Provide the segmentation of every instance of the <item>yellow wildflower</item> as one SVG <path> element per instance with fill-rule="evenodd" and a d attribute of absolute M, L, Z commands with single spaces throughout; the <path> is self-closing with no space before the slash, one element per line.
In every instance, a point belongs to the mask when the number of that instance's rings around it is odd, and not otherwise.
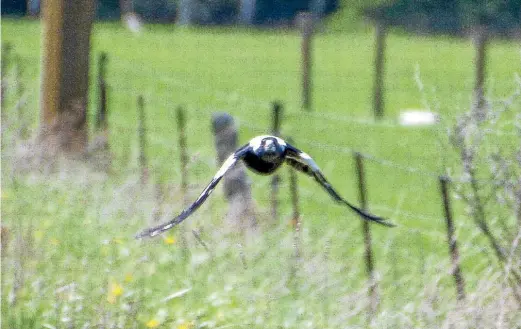
<path fill-rule="evenodd" d="M 111 293 L 115 296 L 117 297 L 122 295 L 123 291 L 123 290 L 122 286 L 117 283 L 112 283 L 111 286 Z"/>
<path fill-rule="evenodd" d="M 37 242 L 41 241 L 41 238 L 42 240 L 44 234 L 43 231 L 39 230 L 36 230 L 34 233 L 34 237 Z"/>
<path fill-rule="evenodd" d="M 154 328 L 158 327 L 160 323 L 159 322 L 159 321 L 155 319 L 153 319 L 149 320 L 146 324 L 146 327 L 149 328 Z"/>
<path fill-rule="evenodd" d="M 50 241 L 51 245 L 56 246 L 58 245 L 60 241 L 57 239 L 53 237 L 53 238 L 50 239 Z"/>
<path fill-rule="evenodd" d="M 123 244 L 123 240 L 120 238 L 114 238 L 113 241 L 115 244 Z"/>
<path fill-rule="evenodd" d="M 109 291 L 107 297 L 107 301 L 112 304 L 113 304 L 116 302 L 117 298 L 123 294 L 123 287 L 117 283 L 115 282 L 114 282 L 110 284 Z"/>
<path fill-rule="evenodd" d="M 165 236 L 164 238 L 164 242 L 168 245 L 174 244 L 176 241 L 174 237 L 172 236 Z"/>
<path fill-rule="evenodd" d="M 194 322 L 192 321 L 190 322 L 184 322 L 179 325 L 178 325 L 177 329 L 190 329 L 194 327 Z"/>
<path fill-rule="evenodd" d="M 125 276 L 124 281 L 128 283 L 130 283 L 133 279 L 133 277 L 131 273 L 127 273 Z"/>

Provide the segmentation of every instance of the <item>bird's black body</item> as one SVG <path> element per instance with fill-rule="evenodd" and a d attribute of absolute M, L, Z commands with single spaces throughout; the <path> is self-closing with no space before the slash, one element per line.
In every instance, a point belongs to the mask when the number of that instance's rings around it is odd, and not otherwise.
<path fill-rule="evenodd" d="M 368 213 L 354 206 L 339 195 L 333 188 L 321 172 L 318 166 L 309 155 L 289 144 L 280 138 L 273 136 L 258 136 L 229 156 L 215 175 L 210 183 L 202 192 L 195 202 L 174 219 L 164 224 L 146 230 L 137 235 L 138 238 L 149 236 L 154 236 L 175 226 L 184 220 L 200 207 L 200 206 L 208 197 L 225 174 L 230 169 L 240 160 L 249 168 L 260 174 L 267 175 L 271 174 L 277 170 L 284 162 L 296 169 L 312 177 L 327 191 L 334 200 L 347 206 L 364 219 L 376 222 L 383 225 L 390 226 L 395 226 L 383 219 Z"/>
<path fill-rule="evenodd" d="M 282 161 L 276 162 L 268 162 L 261 159 L 252 152 L 247 152 L 242 160 L 247 167 L 252 170 L 259 174 L 265 175 L 269 175 L 276 171 L 282 164 Z"/>
<path fill-rule="evenodd" d="M 246 166 L 256 172 L 263 175 L 268 175 L 274 172 L 283 164 L 286 153 L 286 143 L 275 137 L 267 136 L 263 138 L 259 144 L 253 143 L 248 144 L 247 150 L 242 159 Z"/>

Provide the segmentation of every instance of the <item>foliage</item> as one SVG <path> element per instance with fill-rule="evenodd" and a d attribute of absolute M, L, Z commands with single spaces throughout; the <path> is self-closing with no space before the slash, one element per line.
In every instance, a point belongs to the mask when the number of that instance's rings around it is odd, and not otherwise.
<path fill-rule="evenodd" d="M 141 17 L 147 21 L 164 22 L 173 22 L 175 21 L 178 3 L 177 1 L 167 0 L 133 0 L 133 7 L 136 13 L 138 13 Z"/>
<path fill-rule="evenodd" d="M 355 1 L 351 0 L 339 1 L 338 9 L 328 17 L 326 18 L 326 22 L 328 30 L 337 31 L 353 31 L 362 30 L 365 26 L 363 12 L 364 8 L 380 6 L 387 4 L 392 0 L 359 0 Z"/>
<path fill-rule="evenodd" d="M 298 12 L 310 10 L 310 0 L 289 0 L 285 1 L 263 0 L 256 0 L 255 20 L 255 24 L 269 25 L 272 24 L 286 24 L 291 23 Z M 231 24 L 236 22 L 237 13 L 240 5 L 240 0 L 210 0 L 206 1 L 196 0 L 192 0 L 195 11 L 195 24 L 206 25 Z M 133 10 L 146 20 L 150 22 L 174 22 L 176 18 L 180 0 L 132 0 Z M 97 12 L 98 18 L 105 19 L 118 19 L 120 16 L 120 0 L 99 0 L 97 3 Z M 24 0 L 16 0 L 8 3 L 2 6 L 2 15 L 24 15 L 27 11 L 27 2 Z M 336 10 L 337 6 L 337 0 L 325 0 L 325 14 L 329 14 Z M 35 0 L 36 7 L 39 7 L 39 0 Z"/>
<path fill-rule="evenodd" d="M 465 202 L 469 216 L 487 238 L 491 246 L 492 252 L 501 264 L 510 268 L 508 279 L 513 288 L 517 290 L 518 297 L 521 301 L 521 263 L 521 251 L 516 248 L 521 238 L 521 152 L 519 148 L 521 132 L 521 103 L 520 99 L 521 91 L 521 80 L 518 75 L 517 80 L 518 87 L 515 93 L 509 98 L 498 100 L 488 99 L 482 108 L 478 108 L 476 101 L 473 109 L 459 117 L 453 128 L 449 130 L 449 139 L 459 158 L 461 169 L 456 173 L 457 189 L 458 196 Z"/>
<path fill-rule="evenodd" d="M 410 30 L 426 32 L 431 31 L 457 34 L 461 34 L 479 25 L 487 26 L 489 30 L 500 34 L 519 33 L 521 5 L 521 0 L 497 0 L 493 1 L 483 0 L 478 1 L 470 0 L 453 0 L 449 1 L 427 0 L 417 1 L 399 0 L 390 4 L 369 7 L 365 11 L 367 16 L 384 21 L 392 25 L 403 26 Z"/>

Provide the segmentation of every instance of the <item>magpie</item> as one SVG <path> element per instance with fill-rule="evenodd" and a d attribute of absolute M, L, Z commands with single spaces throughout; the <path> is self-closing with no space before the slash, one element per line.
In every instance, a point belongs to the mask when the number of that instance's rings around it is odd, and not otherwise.
<path fill-rule="evenodd" d="M 247 144 L 241 147 L 226 159 L 209 184 L 201 193 L 195 202 L 170 221 L 155 227 L 149 228 L 137 234 L 136 238 L 152 237 L 172 228 L 179 224 L 187 218 L 201 206 L 209 196 L 226 173 L 240 160 L 250 169 L 255 172 L 262 175 L 269 175 L 274 173 L 284 162 L 296 169 L 314 178 L 330 195 L 336 202 L 344 204 L 364 219 L 391 227 L 395 225 L 384 220 L 384 219 L 368 213 L 361 209 L 353 205 L 340 196 L 326 179 L 313 159 L 306 153 L 300 150 L 278 137 L 265 135 L 255 137 Z"/>

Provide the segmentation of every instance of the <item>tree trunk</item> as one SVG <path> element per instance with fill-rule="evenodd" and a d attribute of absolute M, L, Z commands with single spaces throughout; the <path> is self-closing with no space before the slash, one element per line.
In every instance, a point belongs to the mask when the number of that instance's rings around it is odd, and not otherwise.
<path fill-rule="evenodd" d="M 56 151 L 62 151 L 73 154 L 82 154 L 86 151 L 87 143 L 87 124 L 86 117 L 88 100 L 90 39 L 90 33 L 95 11 L 95 2 L 91 0 L 77 0 L 73 1 L 61 0 L 48 0 L 43 2 L 43 59 L 41 95 L 41 120 L 42 136 L 48 147 L 56 148 Z"/>
<path fill-rule="evenodd" d="M 126 15 L 133 12 L 133 5 L 132 0 L 121 0 L 119 1 L 120 5 L 120 15 L 122 19 Z"/>
<path fill-rule="evenodd" d="M 238 20 L 240 24 L 248 26 L 248 25 L 252 25 L 254 23 L 256 7 L 256 0 L 240 0 L 239 3 L 240 3 L 239 8 L 239 15 Z"/>
<path fill-rule="evenodd" d="M 189 25 L 193 24 L 196 1 L 197 0 L 179 0 L 178 11 L 178 18 L 177 23 L 180 25 Z"/>
<path fill-rule="evenodd" d="M 310 10 L 312 14 L 316 24 L 325 16 L 326 9 L 326 5 L 327 5 L 325 0 L 312 0 L 310 4 Z"/>

